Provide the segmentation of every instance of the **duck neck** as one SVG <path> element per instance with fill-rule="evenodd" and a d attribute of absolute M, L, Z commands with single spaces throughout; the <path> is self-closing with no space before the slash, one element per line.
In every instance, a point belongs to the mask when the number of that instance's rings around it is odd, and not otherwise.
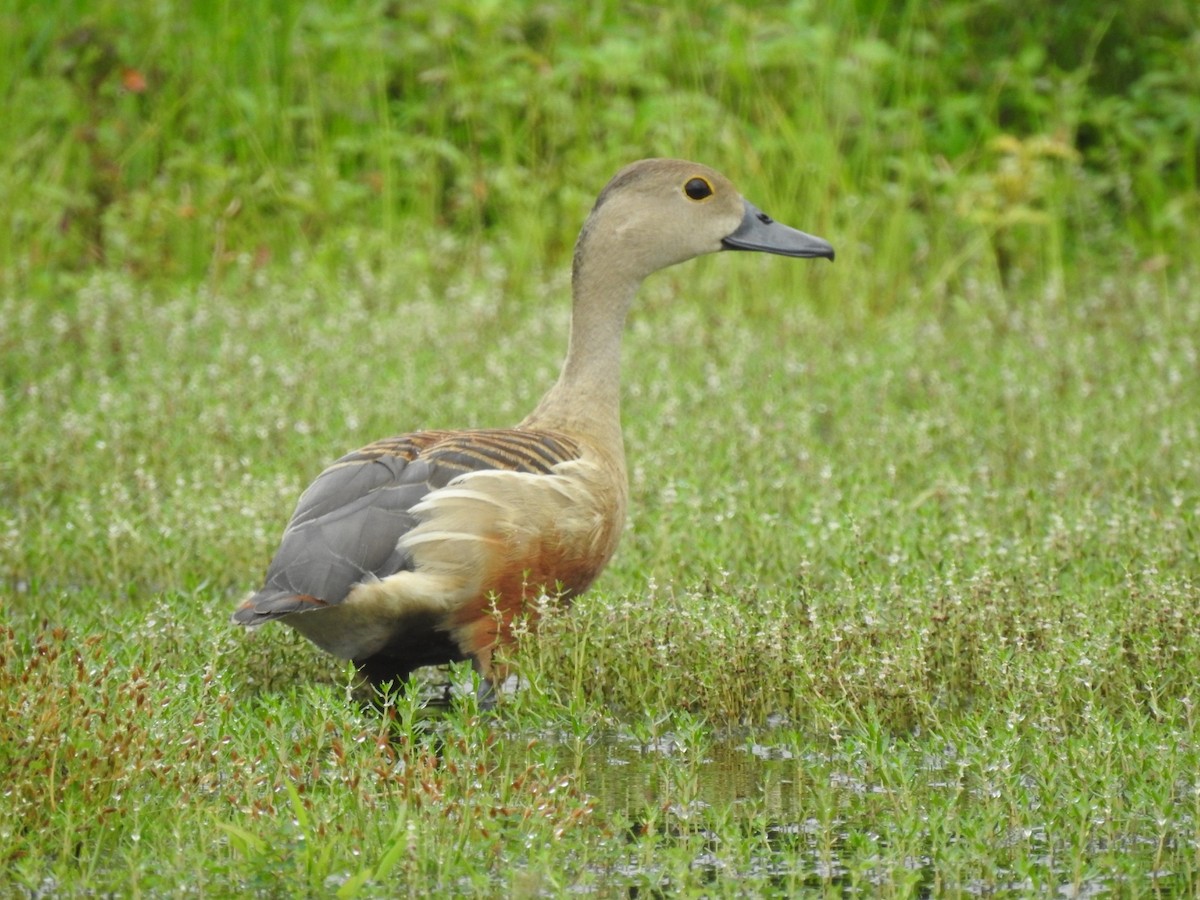
<path fill-rule="evenodd" d="M 620 386 L 621 343 L 627 313 L 641 281 L 612 267 L 599 265 L 597 260 L 584 261 L 578 255 L 572 278 L 573 305 L 567 354 L 558 379 L 533 412 L 520 426 L 560 430 L 588 438 L 618 456 L 623 455 L 620 419 Z"/>

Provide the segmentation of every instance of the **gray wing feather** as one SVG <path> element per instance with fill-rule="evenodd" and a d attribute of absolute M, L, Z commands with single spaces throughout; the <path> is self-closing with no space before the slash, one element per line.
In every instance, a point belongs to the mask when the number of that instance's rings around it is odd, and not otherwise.
<path fill-rule="evenodd" d="M 341 603 L 355 584 L 373 578 L 383 578 L 412 567 L 410 558 L 396 547 L 400 538 L 418 523 L 409 510 L 442 480 L 427 461 L 387 457 L 366 461 L 340 461 L 323 472 L 302 496 L 268 569 L 264 586 L 235 612 L 235 621 L 252 624 L 305 609 Z"/>
<path fill-rule="evenodd" d="M 425 495 L 467 472 L 493 468 L 549 474 L 557 463 L 577 457 L 580 448 L 571 438 L 550 432 L 524 432 L 516 430 L 485 430 L 469 432 L 422 432 L 383 440 L 342 457 L 319 476 L 301 497 L 269 567 L 263 587 L 239 607 L 232 619 L 241 624 L 257 624 L 292 613 L 341 603 L 356 584 L 376 578 L 381 579 L 413 567 L 411 556 L 398 549 L 398 541 L 419 521 L 410 511 Z"/>

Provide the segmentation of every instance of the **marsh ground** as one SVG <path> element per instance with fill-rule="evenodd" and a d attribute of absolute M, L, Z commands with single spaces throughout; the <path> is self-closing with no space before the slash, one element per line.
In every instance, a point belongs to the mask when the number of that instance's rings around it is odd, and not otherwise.
<path fill-rule="evenodd" d="M 341 13 L 281 2 L 264 19 L 101 4 L 62 20 L 6 11 L 4 170 L 0 182 L 11 227 L 0 246 L 0 617 L 0 855 L 5 890 L 39 896 L 170 894 L 741 896 L 801 894 L 1190 895 L 1200 878 L 1200 794 L 1196 683 L 1200 635 L 1200 291 L 1196 286 L 1196 23 L 1189 7 L 1024 21 L 980 39 L 1002 4 L 959 3 L 896 17 L 860 6 L 605 8 L 574 21 L 551 4 L 350 5 Z M 365 706 L 349 671 L 280 627 L 245 636 L 226 624 L 231 606 L 258 579 L 300 490 L 336 454 L 398 430 L 514 422 L 552 381 L 564 348 L 570 242 L 596 190 L 627 159 L 653 154 L 695 156 L 724 170 L 766 211 L 836 244 L 835 265 L 723 255 L 667 271 L 648 282 L 629 326 L 624 411 L 633 497 L 622 550 L 594 590 L 512 654 L 517 684 L 494 714 L 480 714 L 464 689 L 443 705 L 439 672 L 421 690 Z M 1114 88 L 1120 42 L 1139 38 L 1145 52 Z M 1077 56 L 1038 52 L 1076 35 Z M 967 37 L 978 65 L 957 67 Z"/>

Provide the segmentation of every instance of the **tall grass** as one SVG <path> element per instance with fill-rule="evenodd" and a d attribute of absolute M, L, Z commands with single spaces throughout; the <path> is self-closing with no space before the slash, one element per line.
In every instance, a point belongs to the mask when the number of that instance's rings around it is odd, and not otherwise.
<path fill-rule="evenodd" d="M 1196 20 L 1190 5 L 1014 15 L 1010 4 L 599 4 L 582 13 L 537 3 L 192 5 L 8 3 L 0 12 L 0 208 L 0 549 L 0 886 L 18 894 L 632 895 L 1193 893 L 1199 878 L 1195 673 L 1200 532 L 1200 301 L 1196 293 Z M 280 627 L 245 637 L 226 625 L 230 607 L 259 577 L 299 491 L 335 454 L 397 430 L 515 422 L 554 379 L 565 343 L 569 246 L 593 196 L 621 163 L 650 154 L 693 156 L 726 171 L 765 210 L 836 244 L 835 266 L 740 255 L 706 258 L 652 278 L 630 320 L 625 367 L 631 518 L 620 552 L 594 591 L 511 653 L 521 688 L 483 717 L 466 689 L 438 712 L 439 674 L 417 691 L 364 704 L 349 671 Z"/>
<path fill-rule="evenodd" d="M 335 257 L 346 235 L 371 236 L 355 249 L 363 265 L 387 266 L 392 249 L 419 231 L 448 229 L 466 236 L 535 235 L 539 261 L 558 258 L 571 242 L 580 208 L 621 161 L 651 154 L 699 157 L 734 168 L 749 192 L 778 197 L 779 213 L 830 225 L 847 249 L 870 245 L 876 260 L 907 260 L 916 286 L 949 277 L 993 242 L 1000 266 L 1044 275 L 1080 244 L 1115 250 L 1117 238 L 1102 225 L 1118 212 L 1147 252 L 1186 246 L 1196 184 L 1197 96 L 1193 14 L 1184 3 L 1149 13 L 1098 3 L 1092 17 L 1036 19 L 1014 31 L 991 28 L 1005 5 L 958 3 L 939 11 L 913 6 L 856 12 L 854 5 L 759 4 L 753 9 L 718 3 L 592 7 L 585 16 L 554 4 L 355 4 L 273 3 L 247 16 L 226 5 L 67 3 L 50 19 L 35 5 L 12 3 L 6 15 L 5 117 L 1 193 L 9 219 L 0 265 L 10 284 L 99 263 L 143 276 L 220 275 L 238 255 L 285 261 L 297 252 Z M 872 303 L 905 300 L 909 284 L 894 275 L 871 286 Z M 1145 51 L 1137 64 L 1122 43 L 1141 30 Z M 1043 37 L 1063 32 L 1060 53 L 1047 57 Z"/>

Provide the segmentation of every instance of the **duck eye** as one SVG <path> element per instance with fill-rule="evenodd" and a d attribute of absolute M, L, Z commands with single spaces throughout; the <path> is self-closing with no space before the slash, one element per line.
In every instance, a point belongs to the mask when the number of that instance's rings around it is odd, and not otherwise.
<path fill-rule="evenodd" d="M 684 186 L 684 192 L 690 198 L 697 201 L 707 198 L 713 194 L 713 189 L 707 180 L 701 177 L 694 177 L 687 182 Z"/>

